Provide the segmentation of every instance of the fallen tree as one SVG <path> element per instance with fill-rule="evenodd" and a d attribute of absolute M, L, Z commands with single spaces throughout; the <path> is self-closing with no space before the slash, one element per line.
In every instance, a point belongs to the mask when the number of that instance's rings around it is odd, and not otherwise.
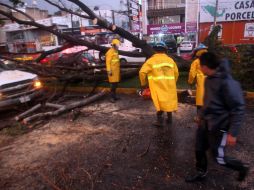
<path fill-rule="evenodd" d="M 2 59 L 6 59 L 10 60 L 15 63 L 17 68 L 22 70 L 26 70 L 37 74 L 44 77 L 54 77 L 62 81 L 65 80 L 86 80 L 90 81 L 94 80 L 97 81 L 101 80 L 105 80 L 105 72 L 102 77 L 101 72 L 91 72 L 90 70 L 97 71 L 91 67 L 83 65 L 82 66 L 83 62 L 74 60 L 75 61 L 71 62 L 76 64 L 69 65 L 69 70 L 67 66 L 63 69 L 59 69 L 59 65 L 55 64 L 48 66 L 49 65 L 38 64 L 34 64 L 39 62 L 49 55 L 53 53 L 59 52 L 67 48 L 78 45 L 79 46 L 84 46 L 88 49 L 92 49 L 97 50 L 104 53 L 108 50 L 108 47 L 101 46 L 90 41 L 85 39 L 78 39 L 73 36 L 61 33 L 53 26 L 47 26 L 40 24 L 34 20 L 28 15 L 24 12 L 22 13 L 26 19 L 22 19 L 15 17 L 11 12 L 0 10 L 0 14 L 13 21 L 19 24 L 24 25 L 29 25 L 48 32 L 53 34 L 65 40 L 66 42 L 63 46 L 52 50 L 41 52 L 35 52 L 41 55 L 32 61 L 25 61 L 17 60 L 12 57 L 13 53 L 9 52 L 4 52 L 1 57 Z M 119 51 L 120 54 L 128 56 L 139 57 L 145 56 L 148 57 L 154 53 L 152 48 L 144 41 L 139 39 L 135 36 L 119 27 L 110 23 L 106 20 L 98 16 L 83 3 L 80 1 L 70 1 L 79 7 L 84 13 L 77 13 L 61 5 L 54 2 L 45 0 L 45 1 L 58 8 L 71 14 L 74 14 L 83 18 L 90 19 L 96 24 L 111 31 L 132 42 L 135 46 L 140 48 L 143 50 L 142 53 L 136 52 L 131 52 Z M 8 8 L 13 10 L 17 10 L 15 8 L 8 5 L 1 3 L 0 5 Z M 72 61 L 72 57 L 68 58 Z M 19 1 L 14 1 L 17 3 Z"/>
<path fill-rule="evenodd" d="M 25 70 L 37 74 L 41 77 L 49 77 L 55 78 L 60 81 L 64 82 L 64 86 L 60 94 L 63 95 L 68 84 L 72 82 L 88 81 L 94 84 L 94 88 L 101 82 L 107 80 L 107 74 L 104 63 L 99 63 L 95 65 L 90 65 L 79 58 L 83 52 L 78 52 L 78 53 L 60 61 L 50 64 L 41 64 L 40 61 L 54 53 L 60 52 L 68 48 L 75 46 L 85 46 L 87 50 L 96 50 L 105 54 L 109 48 L 96 43 L 87 38 L 78 38 L 72 35 L 61 33 L 54 25 L 48 26 L 39 23 L 26 13 L 18 9 L 20 13 L 24 16 L 24 19 L 15 16 L 11 11 L 16 11 L 15 6 L 11 6 L 2 2 L 0 6 L 10 9 L 8 10 L 0 9 L 0 15 L 20 25 L 29 25 L 57 36 L 65 41 L 65 44 L 60 47 L 47 51 L 34 52 L 34 54 L 40 55 L 32 60 L 26 61 L 21 59 L 17 59 L 14 57 L 23 53 L 3 52 L 0 56 L 1 59 L 9 60 L 13 63 L 11 69 L 17 68 L 15 69 Z M 135 47 L 140 48 L 142 52 L 119 51 L 119 54 L 132 57 L 144 57 L 148 58 L 155 53 L 151 46 L 146 43 L 147 42 L 138 38 L 131 33 L 95 14 L 86 4 L 79 0 L 67 0 L 71 3 L 78 7 L 83 12 L 78 12 L 71 10 L 63 5 L 60 0 L 55 1 L 43 0 L 63 11 L 86 19 L 90 19 L 93 23 L 130 41 Z M 121 66 L 121 78 L 123 79 L 130 78 L 134 76 L 137 76 L 140 64 L 127 64 Z M 52 112 L 42 113 L 36 116 L 24 119 L 24 123 L 28 123 L 31 121 L 50 116 L 54 116 L 75 108 L 71 104 L 70 107 L 62 107 Z M 15 119 L 21 120 L 29 114 L 35 112 L 40 106 L 38 106 L 20 115 Z M 10 0 L 16 4 L 20 2 L 19 0 Z M 41 103 L 44 105 L 50 106 L 49 105 L 47 100 L 44 101 L 47 103 Z M 48 97 L 52 100 L 55 95 L 53 95 Z M 25 53 L 30 56 L 30 53 Z"/>
<path fill-rule="evenodd" d="M 60 10 L 83 18 L 91 20 L 93 24 L 97 25 L 122 37 L 130 41 L 136 47 L 142 49 L 142 52 L 137 52 L 119 51 L 119 54 L 132 57 L 142 57 L 144 56 L 148 58 L 155 53 L 151 46 L 146 43 L 146 41 L 140 39 L 135 36 L 131 33 L 109 22 L 105 19 L 95 14 L 86 4 L 79 0 L 69 0 L 67 1 L 78 7 L 81 12 L 74 11 L 64 6 L 61 0 L 54 1 L 44 0 L 51 5 L 54 6 Z M 65 40 L 66 42 L 63 46 L 49 51 L 39 52 L 35 52 L 41 55 L 32 61 L 39 63 L 42 59 L 53 53 L 59 52 L 67 48 L 74 46 L 86 46 L 87 50 L 92 49 L 104 53 L 108 50 L 108 47 L 102 46 L 91 41 L 87 38 L 77 38 L 71 35 L 61 33 L 53 26 L 46 26 L 39 23 L 34 20 L 28 15 L 24 12 L 22 13 L 26 19 L 21 19 L 16 17 L 9 11 L 4 11 L 0 9 L 0 14 L 9 19 L 21 25 L 29 25 L 48 32 L 53 34 Z M 18 68 L 28 69 L 32 71 L 41 76 L 53 76 L 62 80 L 64 80 L 65 76 L 61 75 L 61 73 L 56 74 L 50 72 L 56 69 L 55 66 L 57 65 L 51 65 L 51 69 L 49 71 L 44 65 L 36 66 L 29 61 L 28 64 L 18 64 Z M 4 6 L 10 9 L 15 10 L 15 8 L 5 4 L 1 2 L 1 6 Z M 8 58 L 8 52 L 5 52 L 3 58 Z M 11 0 L 16 4 L 22 1 L 16 0 Z M 80 61 L 74 68 L 79 68 Z M 189 64 L 182 60 L 185 66 Z M 77 70 L 77 76 L 79 75 L 78 72 L 82 72 Z M 179 60 L 178 56 L 174 58 Z M 15 63 L 21 63 L 16 61 Z"/>
<path fill-rule="evenodd" d="M 41 120 L 46 118 L 53 117 L 60 115 L 64 113 L 72 110 L 76 108 L 84 106 L 93 102 L 101 98 L 106 95 L 106 91 L 105 90 L 103 91 L 98 93 L 81 101 L 77 101 L 69 104 L 67 105 L 60 105 L 56 104 L 48 103 L 45 104 L 46 107 L 51 107 L 56 108 L 56 110 L 43 113 L 34 114 L 34 115 L 24 118 L 23 121 L 24 124 L 27 124 L 35 120 Z M 35 107 L 33 108 L 35 109 L 31 109 L 25 113 L 23 113 L 23 115 L 27 115 L 28 114 L 27 112 L 31 113 L 36 109 L 40 106 L 39 105 Z M 20 120 L 20 115 L 19 118 Z"/>

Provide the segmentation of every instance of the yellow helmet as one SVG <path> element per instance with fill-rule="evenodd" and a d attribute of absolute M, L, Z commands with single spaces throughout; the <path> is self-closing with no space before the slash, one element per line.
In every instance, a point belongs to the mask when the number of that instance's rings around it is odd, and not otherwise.
<path fill-rule="evenodd" d="M 201 49 L 200 51 L 199 49 L 196 53 L 196 56 L 199 57 L 204 53 L 208 52 L 207 49 Z"/>
<path fill-rule="evenodd" d="M 120 45 L 121 42 L 117 39 L 113 39 L 111 43 L 113 45 Z"/>

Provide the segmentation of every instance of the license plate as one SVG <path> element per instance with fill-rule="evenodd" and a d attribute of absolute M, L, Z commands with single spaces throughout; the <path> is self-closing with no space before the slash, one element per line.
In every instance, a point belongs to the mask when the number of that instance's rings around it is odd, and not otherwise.
<path fill-rule="evenodd" d="M 21 103 L 23 103 L 27 102 L 31 100 L 29 96 L 24 96 L 20 98 L 19 99 Z"/>

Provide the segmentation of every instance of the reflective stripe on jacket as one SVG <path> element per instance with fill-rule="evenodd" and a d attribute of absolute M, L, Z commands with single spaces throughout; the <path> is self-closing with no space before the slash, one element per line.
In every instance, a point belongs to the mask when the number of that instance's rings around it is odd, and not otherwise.
<path fill-rule="evenodd" d="M 107 51 L 106 56 L 106 69 L 108 73 L 110 72 L 112 73 L 111 77 L 110 75 L 108 75 L 108 79 L 110 83 L 119 82 L 120 80 L 120 62 L 119 58 L 118 51 L 113 48 L 111 48 Z"/>
<path fill-rule="evenodd" d="M 178 69 L 176 64 L 173 59 L 172 59 L 165 54 L 158 53 L 153 55 L 152 57 L 145 62 L 140 71 L 139 74 L 141 86 L 145 86 L 148 82 L 151 93 L 152 100 L 157 111 L 162 111 L 171 112 L 177 110 L 177 97 L 176 82 L 178 78 Z"/>
<path fill-rule="evenodd" d="M 205 76 L 201 70 L 200 65 L 200 60 L 197 58 L 192 62 L 189 74 L 188 82 L 189 84 L 193 84 L 193 83 L 196 78 L 196 105 L 199 106 L 203 106 L 204 90 L 204 84 L 206 76 Z"/>

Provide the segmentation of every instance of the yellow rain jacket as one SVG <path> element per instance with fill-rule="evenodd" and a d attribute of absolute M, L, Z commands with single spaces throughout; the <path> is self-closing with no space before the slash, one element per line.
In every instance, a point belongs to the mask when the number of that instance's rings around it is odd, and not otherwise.
<path fill-rule="evenodd" d="M 201 70 L 200 66 L 200 62 L 199 57 L 192 62 L 189 74 L 188 83 L 192 85 L 196 77 L 196 105 L 199 106 L 203 106 L 204 88 L 205 77 L 206 77 Z"/>
<path fill-rule="evenodd" d="M 110 83 L 112 83 L 119 82 L 120 80 L 120 62 L 118 52 L 116 49 L 112 48 L 111 48 L 107 51 L 106 56 L 106 69 L 108 73 L 111 72 L 112 74 L 111 76 L 108 74 L 108 79 Z"/>
<path fill-rule="evenodd" d="M 170 112 L 177 110 L 177 102 L 178 104 L 177 97 L 176 82 L 179 75 L 177 66 L 173 59 L 172 59 L 165 54 L 161 53 L 155 54 L 149 59 L 145 62 L 140 71 L 139 74 L 141 86 L 147 85 L 147 80 L 148 78 L 149 87 L 151 92 L 151 96 L 155 107 L 157 111 L 161 111 Z"/>

